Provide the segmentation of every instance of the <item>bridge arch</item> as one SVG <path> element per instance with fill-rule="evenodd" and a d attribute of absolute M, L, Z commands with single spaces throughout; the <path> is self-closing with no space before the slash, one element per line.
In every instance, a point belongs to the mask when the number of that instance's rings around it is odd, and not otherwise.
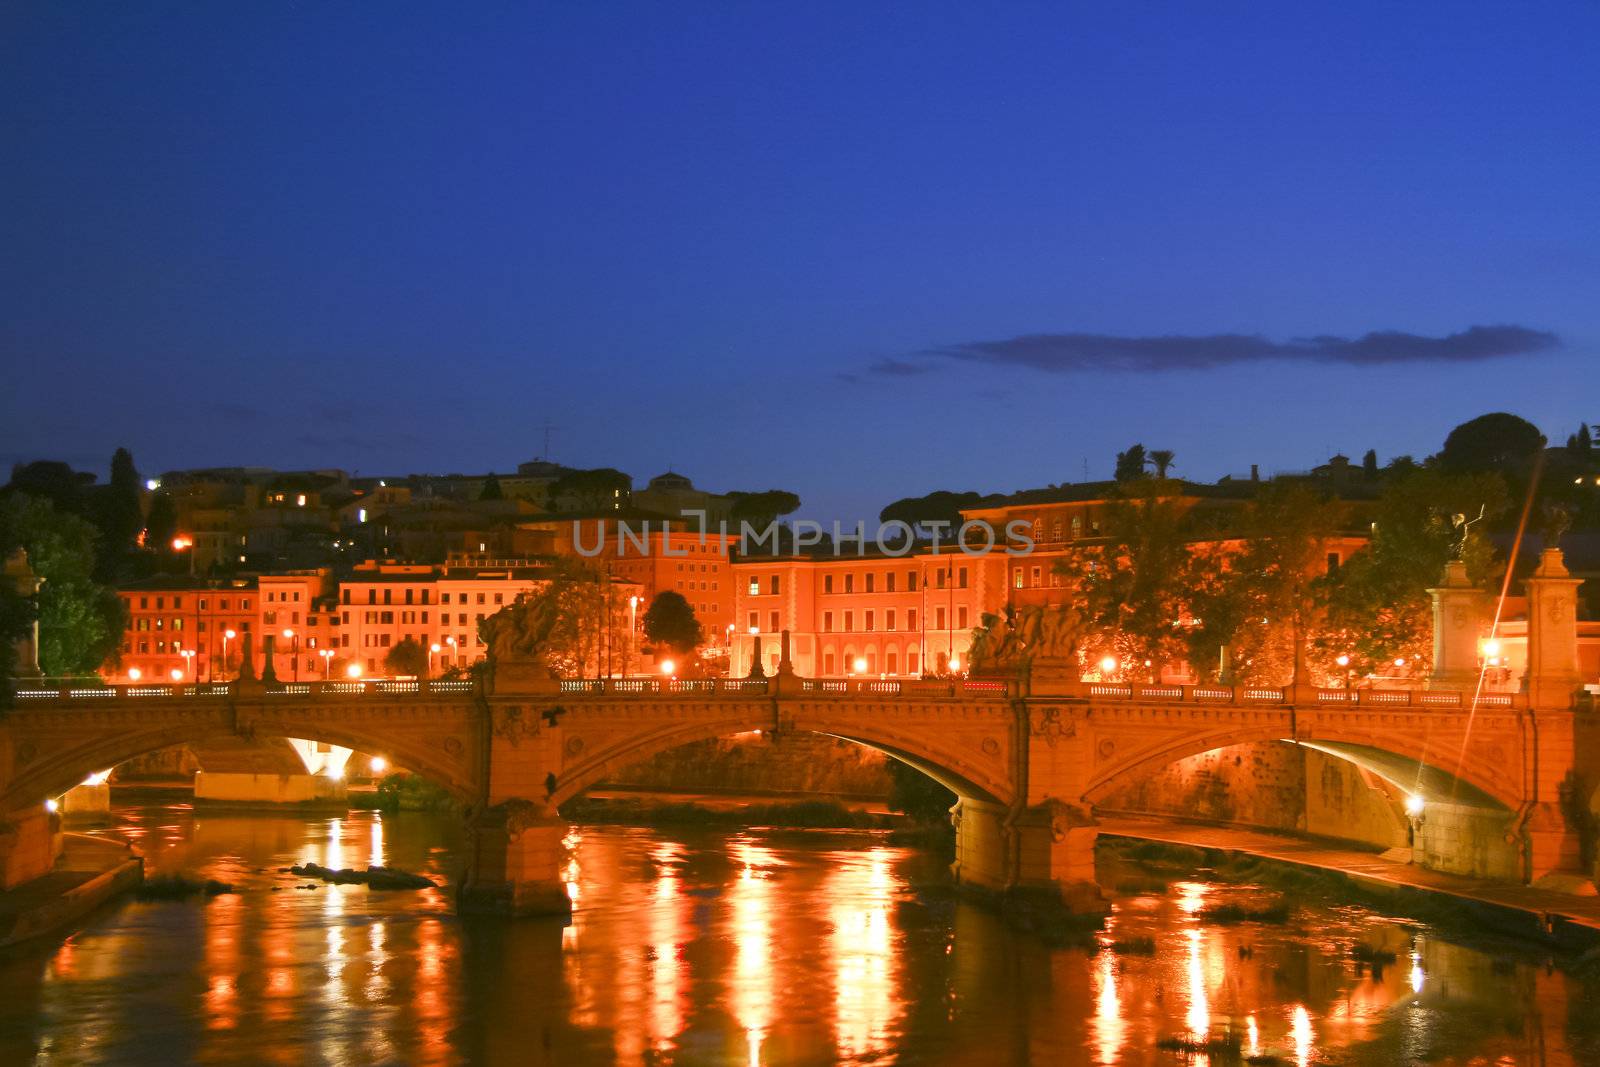
<path fill-rule="evenodd" d="M 1214 750 L 1240 745 L 1275 742 L 1301 745 L 1351 763 L 1390 783 L 1407 795 L 1419 795 L 1426 803 L 1445 802 L 1515 811 L 1523 802 L 1520 755 L 1496 738 L 1487 745 L 1458 754 L 1447 744 L 1429 739 L 1427 728 L 1386 730 L 1380 735 L 1354 724 L 1342 725 L 1320 720 L 1314 736 L 1293 737 L 1285 724 L 1239 726 L 1170 736 L 1098 766 L 1084 795 L 1089 804 L 1098 804 L 1179 761 Z"/>
<path fill-rule="evenodd" d="M 846 714 L 836 715 L 798 715 L 792 724 L 786 723 L 783 729 L 835 737 L 867 747 L 913 767 L 937 781 L 964 799 L 1004 805 L 1012 803 L 1014 792 L 999 745 L 992 754 L 980 746 L 975 753 L 964 748 L 959 738 L 948 742 L 936 731 L 911 728 Z M 548 802 L 557 807 L 621 770 L 664 752 L 689 744 L 774 727 L 770 707 L 753 707 L 708 720 L 665 724 L 641 731 L 565 765 Z"/>
<path fill-rule="evenodd" d="M 466 804 L 480 797 L 471 757 L 474 747 L 466 736 L 442 746 L 400 730 L 386 729 L 381 722 L 366 724 L 308 716 L 271 717 L 251 722 L 244 732 L 222 715 L 206 715 L 117 729 L 86 722 L 68 738 L 33 737 L 24 729 L 14 741 L 11 756 L 14 772 L 0 801 L 0 810 L 17 810 L 59 795 L 83 782 L 89 775 L 161 749 L 243 737 L 300 738 L 385 756 L 392 764 L 427 778 Z"/>

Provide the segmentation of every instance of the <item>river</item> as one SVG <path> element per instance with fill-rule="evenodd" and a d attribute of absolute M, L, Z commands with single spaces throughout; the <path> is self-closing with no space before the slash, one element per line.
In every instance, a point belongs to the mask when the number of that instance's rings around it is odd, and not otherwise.
<path fill-rule="evenodd" d="M 876 833 L 769 830 L 691 832 L 606 826 L 573 828 L 568 876 L 573 922 L 458 920 L 450 906 L 463 834 L 454 819 L 423 814 L 223 815 L 174 804 L 118 808 L 103 834 L 130 840 L 146 853 L 149 873 L 181 872 L 234 884 L 236 893 L 185 901 L 121 901 L 96 914 L 79 933 L 0 956 L 0 1064 L 1014 1064 L 1156 1064 L 1241 1062 L 1222 1053 L 1191 1057 L 1157 1047 L 1162 1039 L 1237 1037 L 1240 1055 L 1274 1055 L 1285 1063 L 1587 1064 L 1600 1062 L 1600 982 L 1552 967 L 1534 949 L 1477 938 L 1467 945 L 1419 923 L 1347 905 L 1305 904 L 1288 925 L 1211 922 L 1206 909 L 1230 902 L 1257 908 L 1274 894 L 1188 871 L 1163 887 L 1145 870 L 1108 864 L 1101 874 L 1116 907 L 1097 943 L 1054 948 L 942 890 L 939 862 Z M 337 868 L 381 863 L 430 875 L 442 889 L 395 893 L 312 882 L 277 870 L 306 860 Z M 1395 954 L 1377 973 L 1351 957 L 1356 944 Z"/>

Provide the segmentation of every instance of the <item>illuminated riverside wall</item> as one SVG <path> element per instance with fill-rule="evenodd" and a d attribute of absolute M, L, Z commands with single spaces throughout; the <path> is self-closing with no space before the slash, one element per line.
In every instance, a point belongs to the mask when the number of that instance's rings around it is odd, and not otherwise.
<path fill-rule="evenodd" d="M 1178 761 L 1157 774 L 1105 801 L 1100 811 L 1169 816 L 1233 826 L 1298 833 L 1382 849 L 1411 847 L 1410 825 L 1403 806 L 1404 791 L 1348 761 L 1312 749 L 1276 742 L 1228 746 Z M 1507 838 L 1513 814 L 1506 810 L 1433 802 L 1425 810 L 1416 841 L 1417 860 L 1430 868 L 1481 877 L 1516 880 L 1520 858 Z"/>

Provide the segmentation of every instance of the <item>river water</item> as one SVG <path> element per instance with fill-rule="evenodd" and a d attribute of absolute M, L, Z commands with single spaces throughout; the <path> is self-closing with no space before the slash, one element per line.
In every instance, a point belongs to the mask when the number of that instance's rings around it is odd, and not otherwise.
<path fill-rule="evenodd" d="M 725 833 L 580 826 L 569 834 L 573 922 L 458 920 L 448 890 L 458 876 L 462 831 L 452 818 L 419 814 L 219 816 L 175 805 L 119 808 L 105 833 L 137 844 L 151 873 L 181 872 L 235 884 L 236 894 L 176 902 L 117 902 L 75 935 L 0 955 L 0 1064 L 1024 1064 L 1240 1063 L 1225 1054 L 1189 1056 L 1157 1047 L 1161 1039 L 1237 1036 L 1241 1055 L 1274 1055 L 1286 1063 L 1600 1064 L 1600 983 L 1551 967 L 1533 950 L 1509 944 L 1453 942 L 1425 925 L 1354 907 L 1307 905 L 1286 925 L 1215 923 L 1206 910 L 1230 902 L 1257 908 L 1274 894 L 1186 872 L 1164 887 L 1132 867 L 1101 871 L 1116 908 L 1098 943 L 1053 948 L 941 890 L 939 862 L 871 832 L 756 830 Z M 382 863 L 428 874 L 444 889 L 394 893 L 309 882 L 276 869 L 309 860 L 334 868 Z M 1377 975 L 1350 955 L 1359 943 L 1396 955 Z"/>

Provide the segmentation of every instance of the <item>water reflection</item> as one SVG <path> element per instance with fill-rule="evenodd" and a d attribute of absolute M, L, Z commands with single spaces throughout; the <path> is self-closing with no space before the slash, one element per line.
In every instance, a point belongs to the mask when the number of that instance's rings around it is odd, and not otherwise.
<path fill-rule="evenodd" d="M 79 935 L 0 958 L 0 1063 L 651 1064 L 1158 1064 L 1184 1061 L 1156 1048 L 1162 1039 L 1235 1039 L 1243 1053 L 1299 1064 L 1504 1063 L 1549 1065 L 1597 1062 L 1596 988 L 1528 957 L 1462 946 L 1421 925 L 1346 907 L 1311 908 L 1288 926 L 1213 923 L 1208 908 L 1261 902 L 1262 888 L 1221 884 L 1192 871 L 1173 884 L 1124 894 L 1096 943 L 1055 949 L 938 890 L 939 861 L 864 833 L 767 832 L 676 834 L 624 828 L 575 828 L 564 875 L 577 908 L 572 922 L 462 923 L 449 909 L 461 839 L 454 821 L 430 816 L 202 817 L 177 807 L 124 810 L 115 833 L 150 850 L 150 867 L 234 882 L 241 891 L 205 902 L 128 903 L 101 915 Z M 426 872 L 447 888 L 417 893 L 374 893 L 360 886 L 322 886 L 278 870 L 306 860 L 336 867 L 381 863 Z M 1355 946 L 1367 945 L 1370 966 L 1354 961 Z"/>

